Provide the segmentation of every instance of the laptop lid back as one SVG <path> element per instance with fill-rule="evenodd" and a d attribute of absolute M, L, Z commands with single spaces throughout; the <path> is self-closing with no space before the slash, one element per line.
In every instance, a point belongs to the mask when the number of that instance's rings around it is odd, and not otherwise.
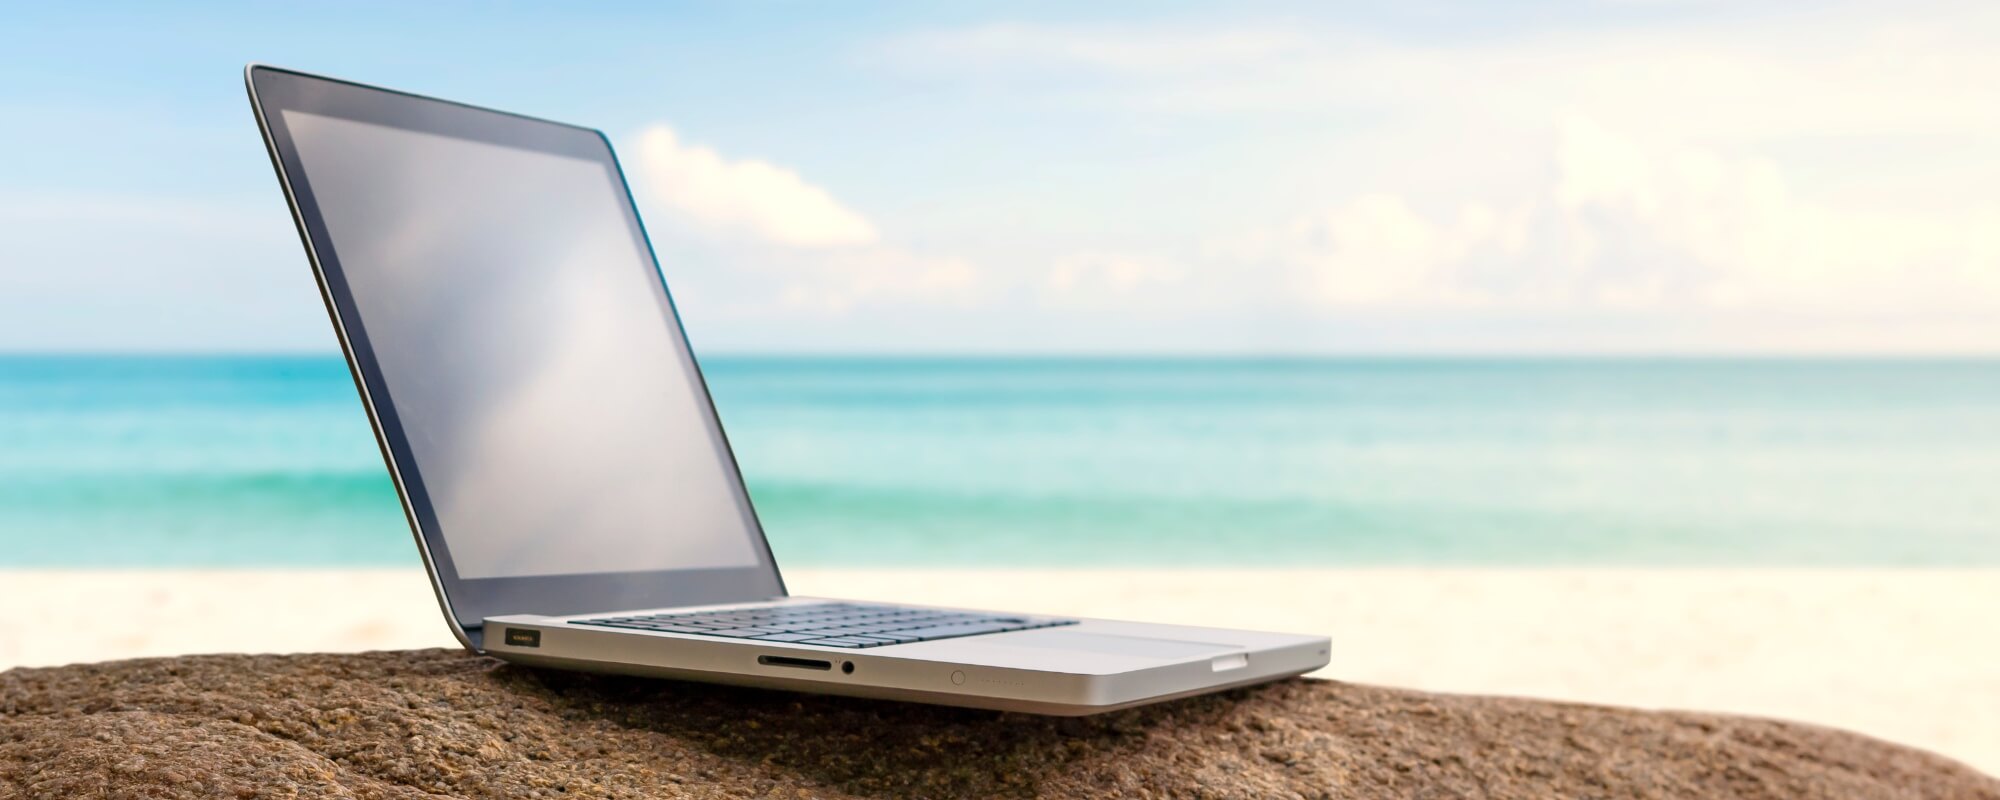
<path fill-rule="evenodd" d="M 782 582 L 609 142 L 597 131 L 255 65 L 246 71 L 252 101 L 340 339 L 441 600 L 462 638 L 477 648 L 482 618 L 508 613 L 571 614 L 757 600 L 783 595 Z"/>

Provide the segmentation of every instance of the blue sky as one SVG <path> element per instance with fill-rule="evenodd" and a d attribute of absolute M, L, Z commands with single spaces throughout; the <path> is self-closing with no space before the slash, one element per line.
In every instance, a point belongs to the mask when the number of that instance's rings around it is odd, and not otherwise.
<path fill-rule="evenodd" d="M 600 127 L 617 140 L 696 345 L 710 351 L 1467 353 L 1993 353 L 2000 350 L 2000 62 L 2000 10 L 1974 3 L 1736 4 L 1691 1 L 1509 4 L 826 4 L 447 5 L 11 7 L 0 12 L 0 350 L 331 351 L 333 344 L 241 91 L 241 63 L 264 61 Z"/>

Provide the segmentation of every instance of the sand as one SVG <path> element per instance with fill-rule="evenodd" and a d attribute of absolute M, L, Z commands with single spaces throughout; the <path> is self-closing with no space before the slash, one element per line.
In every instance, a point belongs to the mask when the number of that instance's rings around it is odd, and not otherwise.
<path fill-rule="evenodd" d="M 1433 691 L 1529 696 L 1621 705 L 1751 714 L 1835 726 L 1942 753 L 2000 775 L 2000 638 L 1991 619 L 2000 605 L 2000 570 L 1614 570 L 1384 569 L 1380 570 L 1168 571 L 799 570 L 787 575 L 795 593 L 1319 632 L 1334 636 L 1335 656 L 1324 677 Z M 0 594 L 10 607 L 0 625 L 0 668 L 182 653 L 344 651 L 450 645 L 427 585 L 414 570 L 274 572 L 0 572 Z"/>
<path fill-rule="evenodd" d="M 1746 718 L 1577 706 L 1543 701 L 1440 695 L 1313 680 L 1297 680 L 1088 718 L 1064 719 L 529 670 L 454 650 L 345 655 L 195 656 L 0 673 L 0 797 L 554 797 L 1017 797 L 1402 798 L 1406 797 L 1835 798 L 1948 798 L 2000 800 L 2000 782 L 1935 756 L 1844 732 Z"/>

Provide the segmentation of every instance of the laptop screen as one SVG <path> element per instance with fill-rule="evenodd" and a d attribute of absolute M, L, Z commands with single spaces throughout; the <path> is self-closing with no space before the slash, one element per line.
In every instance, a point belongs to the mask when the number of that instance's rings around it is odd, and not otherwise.
<path fill-rule="evenodd" d="M 760 534 L 736 488 L 734 467 L 706 406 L 708 400 L 643 240 L 626 220 L 627 199 L 621 178 L 604 162 L 288 109 L 281 114 L 367 337 L 404 438 L 459 579 L 749 567 L 759 563 Z"/>

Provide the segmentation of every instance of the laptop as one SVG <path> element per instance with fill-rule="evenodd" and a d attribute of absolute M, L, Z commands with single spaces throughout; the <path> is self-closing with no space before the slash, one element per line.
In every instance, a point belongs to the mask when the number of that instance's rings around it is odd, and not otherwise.
<path fill-rule="evenodd" d="M 596 130 L 255 64 L 245 69 L 249 97 L 326 306 L 445 617 L 458 641 L 471 650 L 525 665 L 1058 715 L 1089 714 L 1302 674 L 1329 663 L 1328 637 L 788 595 L 608 137 Z"/>

